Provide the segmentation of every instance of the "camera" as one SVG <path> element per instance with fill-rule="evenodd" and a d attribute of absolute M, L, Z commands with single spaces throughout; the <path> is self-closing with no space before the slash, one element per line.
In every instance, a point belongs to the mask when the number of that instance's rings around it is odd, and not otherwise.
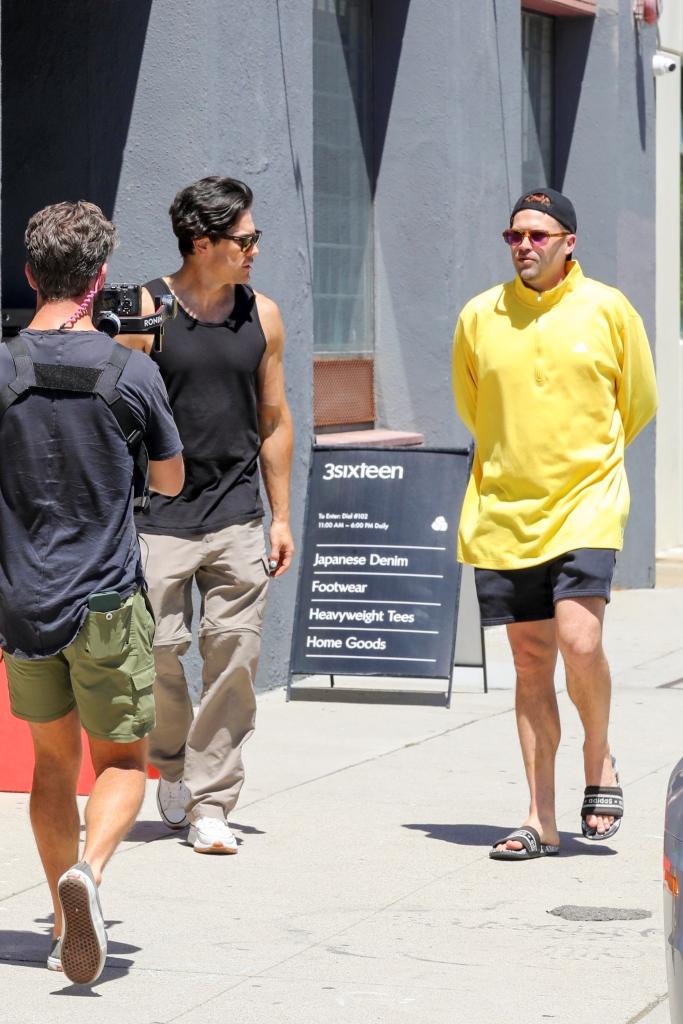
<path fill-rule="evenodd" d="M 164 324 L 167 320 L 175 317 L 177 310 L 177 301 L 171 293 L 164 293 L 153 297 L 155 312 L 148 315 L 141 315 L 142 301 L 142 285 L 108 284 L 95 297 L 93 319 L 96 327 L 113 338 L 120 332 L 131 334 L 154 334 L 153 351 L 162 352 Z"/>
<path fill-rule="evenodd" d="M 142 286 L 132 286 L 125 284 L 119 285 L 105 285 L 98 295 L 96 302 L 97 309 L 112 311 L 119 316 L 140 316 Z"/>
<path fill-rule="evenodd" d="M 653 56 L 652 63 L 653 75 L 658 76 L 674 72 L 677 67 L 677 61 L 673 56 L 658 50 Z"/>

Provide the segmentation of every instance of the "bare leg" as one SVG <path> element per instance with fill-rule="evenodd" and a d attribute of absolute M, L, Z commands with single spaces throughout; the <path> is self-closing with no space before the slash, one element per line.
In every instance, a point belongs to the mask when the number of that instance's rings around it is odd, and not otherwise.
<path fill-rule="evenodd" d="M 30 802 L 30 817 L 37 846 L 49 886 L 54 908 L 54 938 L 62 934 L 61 906 L 57 894 L 57 882 L 64 871 L 77 861 L 80 832 L 80 822 L 76 798 L 77 783 L 81 760 L 80 720 L 77 711 L 74 709 L 65 716 L 53 722 L 41 723 L 29 723 L 35 752 L 35 762 Z"/>
<path fill-rule="evenodd" d="M 616 780 L 611 763 L 608 732 L 611 692 L 611 679 L 602 644 L 602 630 L 606 601 L 598 597 L 559 600 L 556 605 L 556 620 L 558 643 L 565 665 L 568 693 L 577 709 L 584 728 L 584 765 L 586 785 L 614 785 Z M 587 816 L 587 825 L 602 835 L 613 822 L 613 817 Z"/>
<path fill-rule="evenodd" d="M 538 831 L 543 843 L 559 844 L 555 813 L 554 769 L 556 753 L 560 738 L 560 722 L 554 686 L 554 671 L 557 655 L 554 620 L 540 620 L 531 622 L 510 624 L 507 629 L 516 669 L 516 714 L 518 731 L 530 794 L 529 813 L 523 824 L 533 826 Z M 496 848 L 516 850 L 523 849 L 521 842 L 512 841 Z"/>
<path fill-rule="evenodd" d="M 100 884 L 103 868 L 135 821 L 144 797 L 147 739 L 128 744 L 90 738 L 89 742 L 96 780 L 85 811 L 86 841 L 83 857 L 92 870 L 96 883 Z"/>

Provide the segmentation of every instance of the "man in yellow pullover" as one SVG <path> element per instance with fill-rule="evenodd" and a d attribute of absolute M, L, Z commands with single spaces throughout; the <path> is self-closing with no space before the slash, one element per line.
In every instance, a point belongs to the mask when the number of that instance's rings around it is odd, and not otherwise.
<path fill-rule="evenodd" d="M 560 852 L 555 811 L 554 768 L 560 737 L 560 723 L 553 679 L 558 649 L 564 661 L 569 696 L 578 710 L 584 729 L 585 792 L 580 821 L 585 838 L 604 841 L 618 830 L 623 812 L 623 795 L 608 739 L 611 681 L 602 645 L 602 627 L 617 551 L 621 549 L 629 505 L 623 450 L 656 413 L 656 388 L 652 356 L 640 317 L 620 291 L 584 276 L 572 254 L 576 241 L 576 213 L 569 199 L 548 187 L 524 194 L 515 205 L 504 238 L 510 247 L 516 278 L 474 297 L 463 309 L 456 326 L 453 355 L 453 382 L 457 411 L 475 440 L 475 456 L 459 527 L 458 560 L 473 565 L 483 625 L 506 624 L 515 665 L 517 724 L 530 794 L 530 810 L 522 827 L 494 844 L 490 854 L 493 859 L 526 859 Z"/>

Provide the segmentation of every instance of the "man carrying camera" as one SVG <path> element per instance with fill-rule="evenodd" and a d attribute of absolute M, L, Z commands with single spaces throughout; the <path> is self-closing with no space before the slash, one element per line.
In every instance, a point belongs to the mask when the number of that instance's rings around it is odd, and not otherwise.
<path fill-rule="evenodd" d="M 214 175 L 180 190 L 169 211 L 183 261 L 179 271 L 146 285 L 151 296 L 171 290 L 179 305 L 178 315 L 165 329 L 163 350 L 150 352 L 162 372 L 184 447 L 186 481 L 182 493 L 175 498 L 153 495 L 149 515 L 137 517 L 141 540 L 148 550 L 146 573 L 157 622 L 155 643 L 157 724 L 151 737 L 150 758 L 161 774 L 157 800 L 162 820 L 173 830 L 191 823 L 190 840 L 199 853 L 234 854 L 238 846 L 227 822 L 243 783 L 242 746 L 253 732 L 256 706 L 253 684 L 260 647 L 262 617 L 269 578 L 282 575 L 290 565 L 294 548 L 289 525 L 289 483 L 292 443 L 291 417 L 285 397 L 283 363 L 284 330 L 277 305 L 248 284 L 260 237 L 252 218 L 252 191 L 240 181 Z M 180 658 L 190 645 L 193 578 L 201 595 L 199 646 L 203 662 L 202 699 L 194 715 Z M 263 512 L 259 484 L 259 463 L 272 514 L 267 562 L 262 525 Z M 144 314 L 154 309 L 149 295 Z"/>
<path fill-rule="evenodd" d="M 30 807 L 32 826 L 54 904 L 53 943 L 47 965 L 78 983 L 91 983 L 99 976 L 106 958 L 106 938 L 98 892 L 104 866 L 134 822 L 144 796 L 147 736 L 154 723 L 152 640 L 155 627 L 144 591 L 144 578 L 133 516 L 135 458 L 140 440 L 147 448 L 149 486 L 166 495 L 177 494 L 185 479 L 180 444 L 158 368 L 138 353 L 128 351 L 94 328 L 91 302 L 105 280 L 108 258 L 115 244 L 115 229 L 97 206 L 86 202 L 62 202 L 33 214 L 25 231 L 27 279 L 37 294 L 36 313 L 27 329 L 0 347 L 0 644 L 5 654 L 12 713 L 28 722 L 36 755 Z M 96 778 L 85 812 L 85 846 L 79 862 L 80 821 L 75 794 L 81 758 L 81 724 L 86 730 Z M 137 428 L 124 437 L 120 415 Z"/>

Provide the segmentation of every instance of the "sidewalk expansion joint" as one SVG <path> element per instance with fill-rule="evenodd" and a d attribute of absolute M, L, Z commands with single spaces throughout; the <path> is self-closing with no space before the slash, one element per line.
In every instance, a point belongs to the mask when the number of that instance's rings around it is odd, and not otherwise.
<path fill-rule="evenodd" d="M 669 682 L 659 684 L 654 688 L 661 689 L 670 689 L 678 687 L 679 685 L 683 683 L 683 676 L 682 678 L 678 678 Z"/>
<path fill-rule="evenodd" d="M 672 655 L 679 654 L 683 651 L 683 649 L 679 646 L 671 650 L 647 659 L 634 665 L 629 667 L 631 670 L 637 670 L 649 667 L 649 666 L 672 656 Z"/>

